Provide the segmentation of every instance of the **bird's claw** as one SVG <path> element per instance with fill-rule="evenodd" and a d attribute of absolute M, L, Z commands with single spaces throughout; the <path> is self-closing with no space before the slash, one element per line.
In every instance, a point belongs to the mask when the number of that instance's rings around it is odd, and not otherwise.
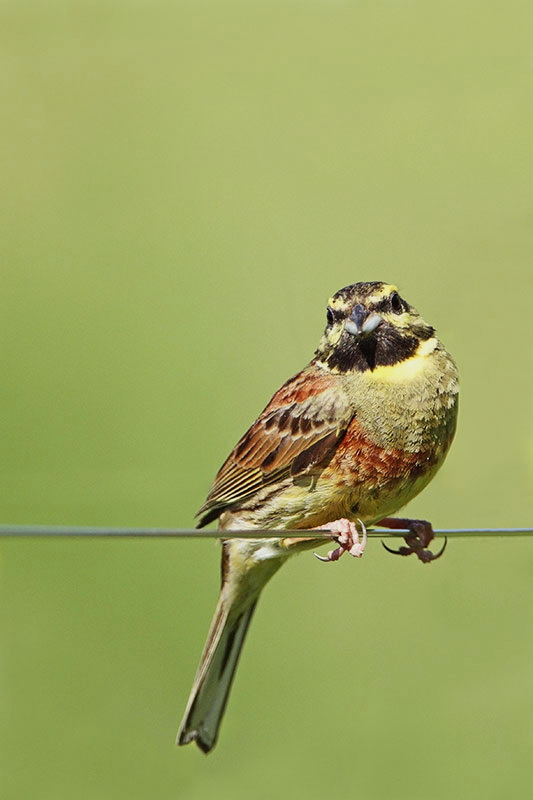
<path fill-rule="evenodd" d="M 359 558 L 363 556 L 367 541 L 367 532 L 364 523 L 359 519 L 356 521 L 361 525 L 362 536 L 360 540 L 356 524 L 344 518 L 321 526 L 318 529 L 322 530 L 327 529 L 332 533 L 334 540 L 338 543 L 338 547 L 328 552 L 327 556 L 322 556 L 316 553 L 314 554 L 317 559 L 324 562 L 331 562 L 336 561 L 342 556 L 344 552 L 348 552 L 353 556 Z"/>
<path fill-rule="evenodd" d="M 383 547 L 390 553 L 402 556 L 407 556 L 415 552 L 417 556 L 423 563 L 428 563 L 441 557 L 445 550 L 447 543 L 447 538 L 445 537 L 444 543 L 440 550 L 436 553 L 434 553 L 427 549 L 410 546 L 406 547 L 403 546 L 397 549 L 398 550 L 389 547 L 382 541 Z"/>
<path fill-rule="evenodd" d="M 397 549 L 390 548 L 382 541 L 383 547 L 389 552 L 396 555 L 407 556 L 414 553 L 422 563 L 429 563 L 441 557 L 446 549 L 447 542 L 447 538 L 444 539 L 444 543 L 438 552 L 434 553 L 427 548 L 428 544 L 433 540 L 434 535 L 431 523 L 423 520 L 393 520 L 382 520 L 380 524 L 393 528 L 405 527 L 410 531 L 404 538 L 407 546 L 403 546 Z M 386 524 L 393 522 L 397 524 Z"/>

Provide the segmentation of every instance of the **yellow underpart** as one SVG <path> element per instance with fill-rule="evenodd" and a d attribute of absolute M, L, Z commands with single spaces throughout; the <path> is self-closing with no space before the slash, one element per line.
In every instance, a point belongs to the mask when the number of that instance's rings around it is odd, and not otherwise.
<path fill-rule="evenodd" d="M 423 371 L 426 365 L 426 359 L 435 349 L 438 343 L 437 338 L 433 337 L 429 339 L 421 342 L 413 356 L 401 362 L 391 365 L 376 367 L 370 374 L 369 378 L 382 382 L 407 383 L 413 380 L 417 375 Z"/>

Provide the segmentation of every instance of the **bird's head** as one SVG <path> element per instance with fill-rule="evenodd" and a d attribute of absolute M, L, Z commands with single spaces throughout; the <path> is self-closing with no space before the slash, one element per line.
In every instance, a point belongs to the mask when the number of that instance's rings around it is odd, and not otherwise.
<path fill-rule="evenodd" d="M 414 308 L 402 298 L 394 285 L 381 282 L 359 282 L 339 290 L 329 299 L 326 312 L 327 326 L 315 355 L 315 360 L 333 372 L 366 371 L 381 366 L 391 366 L 415 355 L 422 344 L 433 337 L 434 329 L 425 322 Z"/>

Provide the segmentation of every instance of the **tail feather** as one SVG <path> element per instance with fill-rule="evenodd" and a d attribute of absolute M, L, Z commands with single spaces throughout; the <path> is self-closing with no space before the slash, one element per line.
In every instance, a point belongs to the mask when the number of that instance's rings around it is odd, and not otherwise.
<path fill-rule="evenodd" d="M 207 753 L 215 746 L 219 728 L 226 706 L 244 640 L 257 603 L 257 595 L 236 615 L 231 613 L 232 605 L 228 603 L 223 589 L 218 604 L 185 713 L 177 738 L 177 745 L 183 745 L 194 741 L 203 752 Z"/>

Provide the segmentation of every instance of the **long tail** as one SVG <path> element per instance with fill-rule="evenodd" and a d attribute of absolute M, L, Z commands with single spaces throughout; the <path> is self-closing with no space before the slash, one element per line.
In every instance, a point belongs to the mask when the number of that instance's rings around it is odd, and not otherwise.
<path fill-rule="evenodd" d="M 257 594 L 236 616 L 232 611 L 232 606 L 223 587 L 218 603 L 182 723 L 178 732 L 177 745 L 184 745 L 194 740 L 203 753 L 208 753 L 215 745 L 220 725 L 228 699 L 241 650 L 258 598 Z"/>

